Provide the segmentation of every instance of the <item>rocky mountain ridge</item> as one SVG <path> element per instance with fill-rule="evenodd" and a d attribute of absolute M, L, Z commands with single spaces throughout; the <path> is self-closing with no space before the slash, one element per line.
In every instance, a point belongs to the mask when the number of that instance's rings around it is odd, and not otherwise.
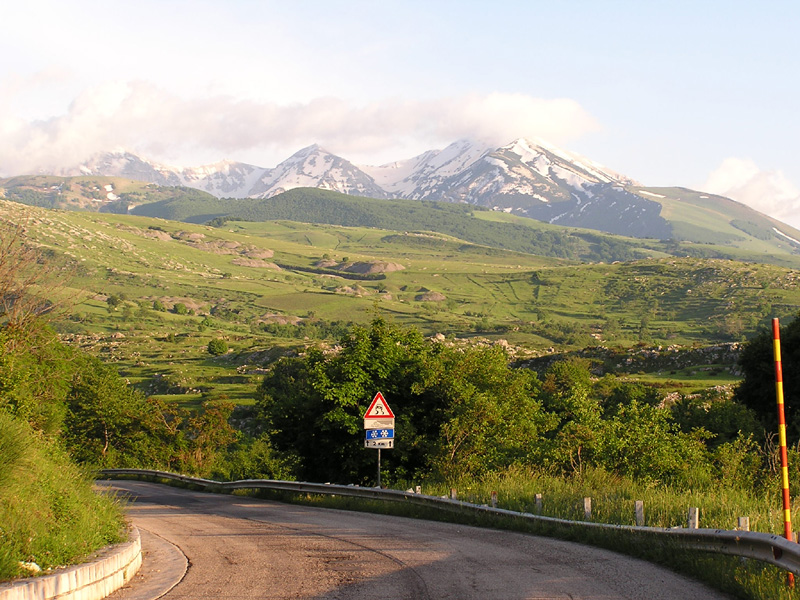
<path fill-rule="evenodd" d="M 563 226 L 581 227 L 628 236 L 663 239 L 684 239 L 709 243 L 739 243 L 742 231 L 750 235 L 757 230 L 761 240 L 782 234 L 787 244 L 799 244 L 793 228 L 772 231 L 778 222 L 733 201 L 680 188 L 659 189 L 645 188 L 630 178 L 605 168 L 588 159 L 538 140 L 520 138 L 500 147 L 474 140 L 459 140 L 440 150 L 429 150 L 415 157 L 378 166 L 357 165 L 316 145 L 303 148 L 271 169 L 239 162 L 227 161 L 195 168 L 176 168 L 153 163 L 128 152 L 104 153 L 60 174 L 126 177 L 163 186 L 181 186 L 203 191 L 219 198 L 269 198 L 294 188 L 311 187 L 371 198 L 427 200 L 469 204 Z M 725 233 L 703 231 L 698 234 L 690 213 L 675 209 L 676 203 L 684 207 L 687 203 L 723 216 Z"/>

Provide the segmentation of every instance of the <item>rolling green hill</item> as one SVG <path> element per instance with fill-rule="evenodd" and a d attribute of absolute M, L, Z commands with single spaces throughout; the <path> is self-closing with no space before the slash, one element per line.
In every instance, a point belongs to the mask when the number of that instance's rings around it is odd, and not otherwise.
<path fill-rule="evenodd" d="M 503 223 L 480 218 L 481 213 L 491 212 L 475 206 L 427 201 L 368 199 L 315 188 L 297 188 L 267 199 L 251 200 L 210 200 L 198 201 L 188 198 L 178 198 L 140 206 L 134 214 L 197 223 L 221 224 L 227 220 L 262 221 L 282 220 L 350 227 L 371 227 L 401 232 L 410 231 L 429 231 L 451 236 L 476 244 L 531 254 L 576 260 L 597 261 L 631 260 L 652 254 L 651 250 L 642 247 L 642 241 L 548 225 L 534 220 L 518 218 Z"/>
<path fill-rule="evenodd" d="M 800 245 L 792 241 L 800 238 L 800 232 L 726 198 L 713 197 L 682 189 L 640 188 L 638 194 L 648 193 L 662 203 L 662 212 L 676 232 L 672 240 L 640 239 L 607 234 L 593 230 L 561 227 L 522 217 L 468 205 L 425 201 L 368 199 L 315 188 L 297 188 L 268 199 L 228 200 L 176 198 L 136 207 L 135 214 L 196 223 L 213 222 L 219 224 L 228 219 L 256 221 L 282 220 L 355 227 L 374 227 L 397 231 L 430 231 L 450 235 L 473 243 L 533 254 L 592 262 L 611 262 L 663 256 L 717 258 L 770 263 L 787 266 L 800 266 Z"/>
<path fill-rule="evenodd" d="M 452 340 L 502 340 L 524 353 L 555 347 L 572 349 L 600 345 L 702 345 L 746 339 L 773 317 L 794 318 L 800 308 L 799 271 L 772 265 L 727 260 L 665 257 L 609 264 L 583 264 L 475 244 L 445 234 L 272 221 L 229 221 L 214 227 L 134 216 L 45 210 L 0 200 L 0 218 L 27 223 L 30 237 L 74 276 L 64 279 L 63 297 L 73 301 L 58 329 L 71 343 L 84 346 L 108 362 L 117 363 L 123 374 L 149 393 L 199 402 L 211 394 L 224 394 L 245 403 L 251 388 L 242 385 L 256 376 L 259 366 L 283 353 L 320 340 L 334 341 L 352 322 L 368 323 L 376 313 Z M 214 359 L 206 345 L 221 337 L 234 352 Z"/>
<path fill-rule="evenodd" d="M 662 204 L 661 216 L 672 226 L 672 239 L 681 242 L 732 247 L 742 251 L 755 253 L 796 254 L 800 251 L 800 231 L 786 224 L 771 218 L 739 202 L 720 196 L 695 191 L 685 188 L 674 187 L 670 188 L 629 188 L 632 192 Z"/>

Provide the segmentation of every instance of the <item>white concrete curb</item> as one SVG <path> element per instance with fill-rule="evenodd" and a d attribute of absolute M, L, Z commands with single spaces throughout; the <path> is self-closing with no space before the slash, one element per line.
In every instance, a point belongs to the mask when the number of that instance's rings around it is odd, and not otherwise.
<path fill-rule="evenodd" d="M 137 529 L 132 527 L 130 541 L 103 549 L 92 562 L 67 568 L 52 574 L 18 581 L 8 584 L 0 584 L 0 600 L 101 600 L 123 586 L 135 575 L 142 563 L 141 540 Z"/>

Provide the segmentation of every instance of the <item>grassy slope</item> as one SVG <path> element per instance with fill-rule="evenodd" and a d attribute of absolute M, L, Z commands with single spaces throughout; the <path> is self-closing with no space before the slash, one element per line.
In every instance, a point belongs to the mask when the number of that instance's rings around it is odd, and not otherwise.
<path fill-rule="evenodd" d="M 129 204 L 134 205 L 180 198 L 186 198 L 198 201 L 214 197 L 202 191 L 185 188 L 162 186 L 119 177 L 93 176 L 64 177 L 37 175 L 35 176 L 19 176 L 0 180 L 0 197 L 39 207 L 110 212 L 126 212 Z M 121 200 L 115 202 L 108 202 L 109 187 L 111 192 Z"/>
<path fill-rule="evenodd" d="M 123 541 L 123 519 L 118 505 L 107 497 L 93 493 L 90 480 L 57 448 L 32 431 L 26 424 L 16 420 L 6 413 L 0 413 L 0 525 L 0 581 L 26 574 L 20 567 L 19 562 L 35 562 L 42 570 L 79 562 L 92 552 L 108 544 Z"/>
<path fill-rule="evenodd" d="M 610 261 L 666 255 L 730 258 L 800 267 L 800 255 L 797 247 L 771 230 L 776 224 L 791 237 L 800 240 L 800 233 L 741 204 L 722 197 L 709 196 L 680 188 L 631 189 L 640 193 L 647 192 L 661 197 L 642 195 L 663 205 L 662 215 L 672 224 L 676 242 L 668 242 L 651 239 L 628 238 L 585 229 L 557 227 L 531 219 L 486 210 L 469 205 L 401 200 L 379 200 L 356 197 L 320 189 L 298 188 L 268 199 L 258 200 L 194 200 L 177 198 L 140 207 L 139 214 L 200 223 L 222 215 L 254 221 L 287 220 L 346 226 L 363 226 L 402 231 L 436 231 L 475 243 L 536 254 L 591 261 Z M 732 220 L 748 224 L 744 229 L 732 225 Z M 762 240 L 747 231 L 762 231 Z"/>
<path fill-rule="evenodd" d="M 780 267 L 722 260 L 652 259 L 616 264 L 571 264 L 560 260 L 476 246 L 445 235 L 400 233 L 373 228 L 299 224 L 295 222 L 229 222 L 218 228 L 122 215 L 35 210 L 0 201 L 0 211 L 18 220 L 25 211 L 37 218 L 30 232 L 46 246 L 80 264 L 71 286 L 81 294 L 81 302 L 61 329 L 75 343 L 84 345 L 105 360 L 118 363 L 123 373 L 148 391 L 198 403 L 210 393 L 226 394 L 238 402 L 249 402 L 248 375 L 232 371 L 237 363 L 257 364 L 307 340 L 272 335 L 261 330 L 258 322 L 281 320 L 367 322 L 378 311 L 400 323 L 418 326 L 428 335 L 501 338 L 528 348 L 579 347 L 594 343 L 632 345 L 641 340 L 654 344 L 701 344 L 742 339 L 773 316 L 792 317 L 800 307 L 798 272 Z M 344 279 L 334 272 L 308 272 L 325 256 L 335 260 L 400 263 L 404 269 L 386 273 L 382 279 Z M 236 355 L 211 359 L 205 347 L 212 338 L 224 337 Z M 273 251 L 260 267 L 242 266 L 240 251 Z M 169 307 L 182 302 L 197 314 L 182 315 L 148 309 L 156 299 Z M 105 298 L 113 294 L 125 300 L 111 312 Z M 440 293 L 444 300 L 425 300 L 425 292 Z M 201 236 L 202 246 L 191 246 L 190 235 Z M 269 262 L 284 265 L 283 269 L 268 268 Z M 200 323 L 210 313 L 210 322 Z"/>
<path fill-rule="evenodd" d="M 658 201 L 663 206 L 661 215 L 672 224 L 675 238 L 679 240 L 709 244 L 720 250 L 729 252 L 733 258 L 748 258 L 757 260 L 765 255 L 777 258 L 797 253 L 798 247 L 774 232 L 773 227 L 792 238 L 800 240 L 800 231 L 764 215 L 743 204 L 724 197 L 698 192 L 684 188 L 633 188 L 633 192 L 656 194 L 659 198 L 644 193 L 645 198 Z"/>
<path fill-rule="evenodd" d="M 646 256 L 634 253 L 633 248 L 641 243 L 592 232 L 588 235 L 572 230 L 551 226 L 529 219 L 499 221 L 479 218 L 487 210 L 478 207 L 437 202 L 423 202 L 407 200 L 380 200 L 357 197 L 324 190 L 304 188 L 291 190 L 269 199 L 249 200 L 203 200 L 177 199 L 140 206 L 135 210 L 136 214 L 202 224 L 223 214 L 228 218 L 261 222 L 275 220 L 285 220 L 350 227 L 370 227 L 401 232 L 414 231 L 436 232 L 476 244 L 520 252 L 578 260 L 621 260 Z M 598 253 L 598 234 L 606 241 L 604 253 Z"/>

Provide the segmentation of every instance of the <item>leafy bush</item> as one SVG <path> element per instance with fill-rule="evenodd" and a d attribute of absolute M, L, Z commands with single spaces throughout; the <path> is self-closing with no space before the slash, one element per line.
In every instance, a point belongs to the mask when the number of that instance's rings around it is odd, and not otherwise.
<path fill-rule="evenodd" d="M 208 343 L 207 348 L 208 353 L 213 356 L 217 356 L 222 355 L 228 352 L 228 344 L 223 340 L 218 338 L 212 340 Z"/>

